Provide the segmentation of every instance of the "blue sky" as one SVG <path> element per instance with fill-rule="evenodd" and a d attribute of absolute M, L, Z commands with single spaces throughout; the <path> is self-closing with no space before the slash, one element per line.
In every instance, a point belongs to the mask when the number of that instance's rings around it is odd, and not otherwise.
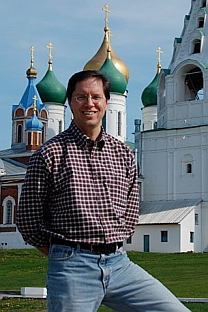
<path fill-rule="evenodd" d="M 172 55 L 174 37 L 180 37 L 183 27 L 184 16 L 190 12 L 191 0 L 158 0 L 110 0 L 106 2 L 102 0 L 59 0 L 38 0 L 34 1 L 22 0 L 1 0 L 0 13 L 0 30 L 1 34 L 0 47 L 0 151 L 11 147 L 11 134 L 12 126 L 11 113 L 13 104 L 18 104 L 26 88 L 28 81 L 26 77 L 26 71 L 30 65 L 30 48 L 32 44 L 35 48 L 34 57 L 34 67 L 38 70 L 37 83 L 42 79 L 48 68 L 48 51 L 46 47 L 50 41 L 54 45 L 53 56 L 53 71 L 60 82 L 65 86 L 70 76 L 75 72 L 82 70 L 84 66 L 94 55 L 98 51 L 104 36 L 105 14 L 102 8 L 108 3 L 110 11 L 109 18 L 109 27 L 112 33 L 111 42 L 113 48 L 119 57 L 125 62 L 129 69 L 130 77 L 128 85 L 127 112 L 127 140 L 134 141 L 133 133 L 134 129 L 134 118 L 142 118 L 141 107 L 142 109 L 141 94 L 144 89 L 152 80 L 156 74 L 157 58 L 156 48 L 160 45 L 162 49 L 161 62 L 163 68 L 168 68 Z M 66 110 L 66 127 L 68 127 L 70 120 L 69 108 Z"/>

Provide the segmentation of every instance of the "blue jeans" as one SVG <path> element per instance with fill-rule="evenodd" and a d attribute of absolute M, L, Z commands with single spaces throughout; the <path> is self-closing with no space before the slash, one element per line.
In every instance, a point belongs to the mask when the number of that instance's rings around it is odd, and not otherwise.
<path fill-rule="evenodd" d="M 47 296 L 48 312 L 95 312 L 101 304 L 105 305 L 116 311 L 123 312 L 135 311 L 176 312 L 189 311 L 182 303 L 173 296 L 171 292 L 164 287 L 161 283 L 150 275 L 140 267 L 130 261 L 122 247 L 114 253 L 108 255 L 92 253 L 91 251 L 75 249 L 67 246 L 53 244 L 50 248 L 47 281 Z"/>

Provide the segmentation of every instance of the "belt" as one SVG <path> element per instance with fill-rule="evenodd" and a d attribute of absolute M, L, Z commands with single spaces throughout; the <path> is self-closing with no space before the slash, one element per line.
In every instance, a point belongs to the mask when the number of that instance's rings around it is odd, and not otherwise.
<path fill-rule="evenodd" d="M 93 244 L 83 243 L 68 241 L 56 238 L 51 238 L 51 245 L 56 244 L 58 244 L 68 246 L 72 248 L 79 249 L 83 249 L 88 250 L 92 252 L 102 254 L 106 254 L 115 253 L 116 249 L 122 247 L 124 243 L 120 242 L 113 243 L 107 244 Z"/>

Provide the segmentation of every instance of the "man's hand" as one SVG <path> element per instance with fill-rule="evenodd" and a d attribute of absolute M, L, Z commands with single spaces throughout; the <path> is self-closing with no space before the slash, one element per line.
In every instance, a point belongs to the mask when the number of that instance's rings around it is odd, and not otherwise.
<path fill-rule="evenodd" d="M 36 247 L 37 251 L 38 249 L 39 251 L 47 256 L 48 256 L 49 252 L 49 246 L 44 246 L 46 247 Z"/>

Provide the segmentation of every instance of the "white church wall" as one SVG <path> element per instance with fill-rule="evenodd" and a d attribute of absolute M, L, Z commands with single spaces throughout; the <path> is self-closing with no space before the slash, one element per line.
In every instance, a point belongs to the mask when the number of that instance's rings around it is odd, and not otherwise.
<path fill-rule="evenodd" d="M 131 250 L 143 252 L 144 250 L 144 235 L 148 235 L 149 237 L 149 252 L 156 252 L 167 253 L 180 252 L 180 225 L 176 224 L 176 225 L 169 224 L 163 225 L 157 225 L 151 224 L 153 225 L 138 225 L 132 238 L 132 243 L 130 244 L 125 243 L 124 247 L 127 251 Z M 168 241 L 166 242 L 161 242 L 161 231 L 167 231 L 168 233 Z"/>
<path fill-rule="evenodd" d="M 143 131 L 151 130 L 155 128 L 156 127 L 157 117 L 157 107 L 156 105 L 152 105 L 150 106 L 149 106 L 142 108 L 142 121 L 143 119 L 142 127 Z"/>
<path fill-rule="evenodd" d="M 203 252 L 202 237 L 202 204 L 200 203 L 195 209 L 195 227 L 194 244 L 194 252 Z M 208 241 L 207 239 L 207 243 L 208 245 Z M 208 224 L 207 225 L 208 227 Z"/>
<path fill-rule="evenodd" d="M 19 231 L 15 231 L 17 232 L 1 232 L 0 235 L 0 239 L 1 243 L 0 245 L 0 249 L 17 249 L 34 248 L 30 245 L 25 243 Z"/>
<path fill-rule="evenodd" d="M 111 93 L 111 96 L 109 102 L 108 100 L 108 104 L 106 112 L 106 132 L 117 138 L 123 142 L 127 141 L 126 140 L 126 95 L 116 94 Z M 118 116 L 118 115 L 120 112 L 120 122 Z"/>
<path fill-rule="evenodd" d="M 194 251 L 195 251 L 194 248 L 195 231 L 195 210 L 193 209 L 185 219 L 181 222 L 181 226 L 180 245 L 181 245 L 180 250 L 181 252 Z M 193 235 L 193 242 L 190 241 L 190 237 L 192 231 Z"/>
<path fill-rule="evenodd" d="M 65 130 L 65 111 L 66 107 L 65 105 L 51 104 L 46 104 L 49 110 L 49 115 L 48 126 L 46 134 L 46 140 L 48 140 L 59 133 Z"/>
<path fill-rule="evenodd" d="M 168 183 L 167 182 L 168 175 L 167 170 L 168 166 L 167 149 L 167 141 L 165 135 L 165 131 L 150 131 L 142 133 L 142 156 L 141 154 L 142 159 L 141 161 L 142 165 L 141 172 L 144 177 L 143 186 L 143 196 L 142 200 L 145 201 L 158 200 L 162 200 L 167 199 L 168 188 L 167 187 Z"/>
<path fill-rule="evenodd" d="M 142 197 L 142 201 L 162 200 L 169 199 L 182 199 L 201 198 L 204 200 L 208 200 L 208 177 L 206 173 L 208 170 L 208 127 L 202 127 L 185 128 L 174 130 L 153 131 L 143 132 L 142 135 L 142 174 L 144 177 Z M 191 165 L 191 172 L 188 172 L 188 165 Z"/>

